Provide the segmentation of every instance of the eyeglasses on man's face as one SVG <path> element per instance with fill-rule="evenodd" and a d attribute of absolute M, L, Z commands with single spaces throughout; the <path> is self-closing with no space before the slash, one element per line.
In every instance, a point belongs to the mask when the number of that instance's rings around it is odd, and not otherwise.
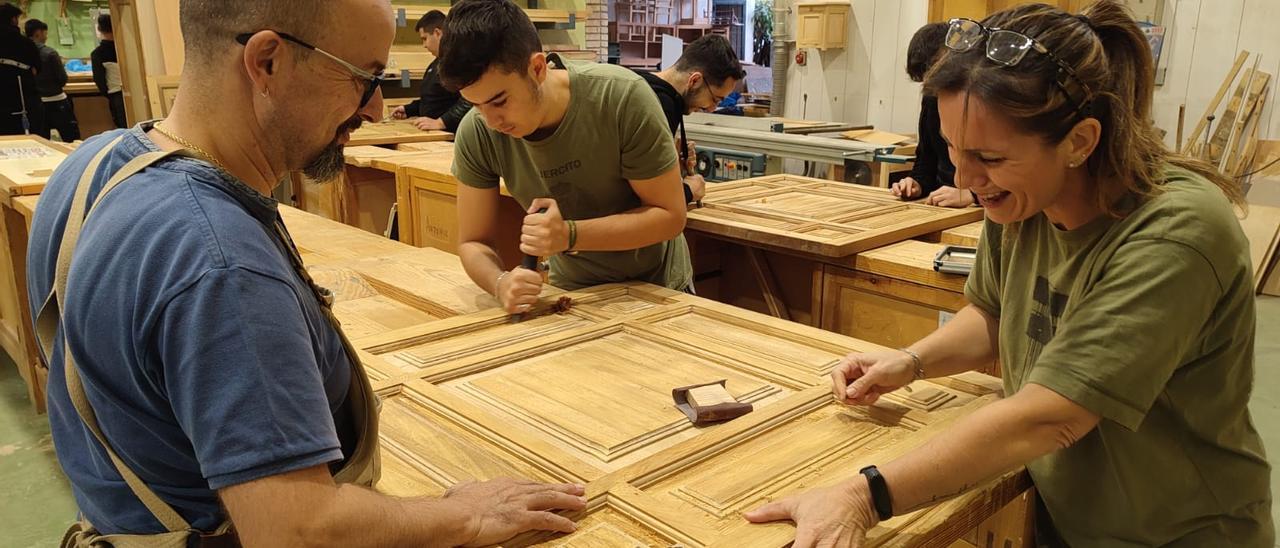
<path fill-rule="evenodd" d="M 367 71 L 324 50 L 286 33 L 273 31 L 284 40 L 320 54 L 345 68 L 358 80 L 362 81 L 365 85 L 359 108 L 363 108 L 367 105 L 379 88 L 382 82 L 386 80 L 386 76 L 381 71 L 374 73 Z M 242 45 L 246 45 L 250 39 L 257 32 L 240 34 L 235 37 L 236 41 Z"/>

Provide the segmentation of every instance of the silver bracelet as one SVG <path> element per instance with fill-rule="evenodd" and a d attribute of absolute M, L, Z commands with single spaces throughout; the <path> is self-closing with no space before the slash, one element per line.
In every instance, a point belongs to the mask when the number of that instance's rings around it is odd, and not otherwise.
<path fill-rule="evenodd" d="M 501 280 L 511 272 L 509 271 L 504 271 L 498 275 L 495 281 L 494 294 L 495 296 L 499 293 Z"/>
<path fill-rule="evenodd" d="M 923 362 L 920 356 L 915 352 L 905 347 L 900 349 L 903 352 L 909 355 L 913 361 L 914 369 L 913 376 L 913 380 L 922 380 L 926 378 L 926 374 L 923 366 Z"/>

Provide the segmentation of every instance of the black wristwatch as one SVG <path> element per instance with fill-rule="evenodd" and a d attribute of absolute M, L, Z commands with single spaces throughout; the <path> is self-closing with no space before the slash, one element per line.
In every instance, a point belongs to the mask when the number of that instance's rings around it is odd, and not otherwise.
<path fill-rule="evenodd" d="M 890 520 L 893 516 L 892 502 L 885 478 L 881 475 L 876 466 L 872 465 L 859 470 L 861 474 L 866 477 L 870 490 L 873 505 L 881 521 Z"/>

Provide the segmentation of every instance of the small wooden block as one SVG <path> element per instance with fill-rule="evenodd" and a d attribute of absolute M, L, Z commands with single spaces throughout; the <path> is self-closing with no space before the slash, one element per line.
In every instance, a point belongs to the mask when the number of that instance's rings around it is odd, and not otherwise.
<path fill-rule="evenodd" d="M 736 399 L 728 392 L 724 386 L 717 384 L 694 388 L 689 390 L 688 395 L 688 400 L 691 405 L 698 407 L 709 407 L 715 405 L 727 403 L 736 403 Z"/>
<path fill-rule="evenodd" d="M 942 391 L 936 388 L 930 387 L 915 391 L 908 398 L 918 403 L 926 404 L 942 395 Z"/>
<path fill-rule="evenodd" d="M 907 403 L 920 409 L 931 412 L 957 397 L 953 393 L 933 387 L 926 387 L 913 392 L 905 398 Z"/>

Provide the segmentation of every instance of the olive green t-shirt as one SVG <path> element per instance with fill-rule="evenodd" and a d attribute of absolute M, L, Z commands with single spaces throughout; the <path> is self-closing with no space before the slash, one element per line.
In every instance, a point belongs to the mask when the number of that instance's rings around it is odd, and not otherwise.
<path fill-rule="evenodd" d="M 1270 468 L 1247 407 L 1254 377 L 1254 289 L 1247 242 L 1225 194 L 1201 176 L 1169 168 L 1164 192 L 1121 219 L 1104 216 L 1071 232 L 1058 229 L 1043 214 L 1003 227 L 988 221 L 966 293 L 968 300 L 999 319 L 999 348 L 1005 392 L 1010 395 L 1032 382 L 1054 391 L 1102 417 L 1096 428 L 1070 447 L 1033 461 L 1027 467 L 1063 540 L 1073 547 L 1118 546 L 1272 547 L 1275 533 L 1271 515 Z"/>
<path fill-rule="evenodd" d="M 495 188 L 503 178 L 510 193 L 526 210 L 535 198 L 554 197 L 565 220 L 587 220 L 625 212 L 643 205 L 628 181 L 654 178 L 676 167 L 677 156 L 660 104 L 644 79 L 627 69 L 612 65 L 566 61 L 552 54 L 550 61 L 569 70 L 570 103 L 564 119 L 549 137 L 535 141 L 512 137 L 489 128 L 474 108 L 462 121 L 456 134 L 453 174 L 463 184 L 478 188 Z M 691 259 L 682 234 L 672 240 L 629 251 L 603 252 L 594 251 L 551 257 L 550 281 L 553 286 L 571 290 L 604 283 L 640 280 L 679 290 L 689 288 L 692 276 Z"/>

